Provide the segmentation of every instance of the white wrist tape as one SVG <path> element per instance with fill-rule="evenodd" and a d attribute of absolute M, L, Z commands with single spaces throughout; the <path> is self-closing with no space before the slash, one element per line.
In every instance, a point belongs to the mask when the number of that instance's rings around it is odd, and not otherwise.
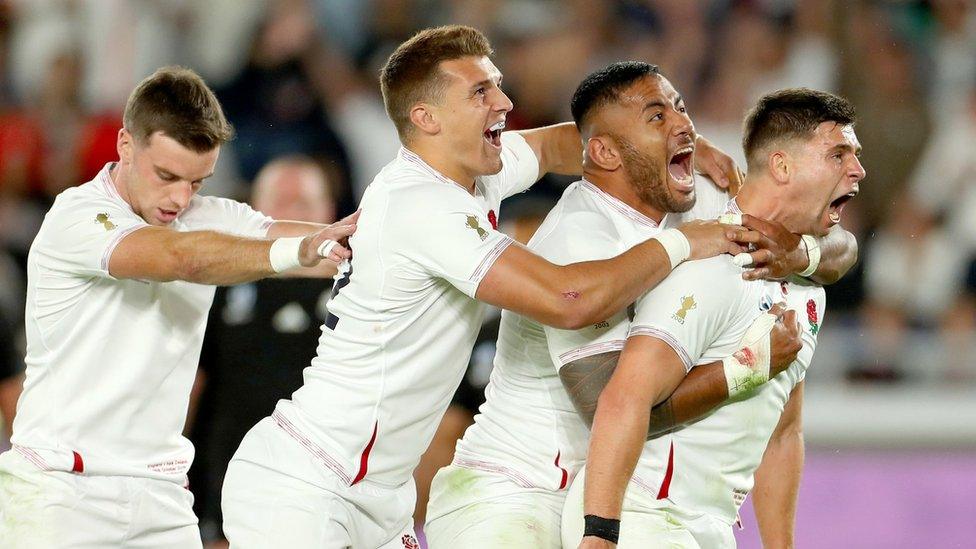
<path fill-rule="evenodd" d="M 279 273 L 288 270 L 301 266 L 300 257 L 300 247 L 304 237 L 289 237 L 287 238 L 278 238 L 272 244 L 269 253 L 269 258 L 271 266 L 275 273 Z"/>
<path fill-rule="evenodd" d="M 653 237 L 661 243 L 669 257 L 672 269 L 687 259 L 691 253 L 690 244 L 688 240 L 680 230 L 672 228 L 664 231 Z"/>
<path fill-rule="evenodd" d="M 819 241 L 816 237 L 805 234 L 801 236 L 801 240 L 806 250 L 809 261 L 807 268 L 797 274 L 802 277 L 807 277 L 813 274 L 819 266 L 821 258 L 821 253 Z"/>
<path fill-rule="evenodd" d="M 770 333 L 776 321 L 776 315 L 765 313 L 758 317 L 748 329 L 741 339 L 739 350 L 732 355 L 723 359 L 723 368 L 727 383 L 729 397 L 735 396 L 759 386 L 768 381 L 769 377 L 771 355 L 770 342 Z"/>
<path fill-rule="evenodd" d="M 317 251 L 318 255 L 323 258 L 328 258 L 333 249 L 338 245 L 338 242 L 331 240 L 325 240 L 319 247 Z"/>

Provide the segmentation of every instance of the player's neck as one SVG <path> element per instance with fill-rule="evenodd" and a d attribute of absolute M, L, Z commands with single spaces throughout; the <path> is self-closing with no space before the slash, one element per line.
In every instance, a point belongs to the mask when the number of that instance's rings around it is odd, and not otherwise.
<path fill-rule="evenodd" d="M 471 194 L 475 194 L 475 179 L 465 171 L 462 165 L 445 152 L 450 152 L 450 148 L 441 146 L 429 140 L 418 140 L 403 144 L 404 148 L 418 156 L 424 162 L 439 173 L 466 190 Z"/>
<path fill-rule="evenodd" d="M 769 179 L 758 177 L 751 177 L 747 176 L 735 199 L 737 205 L 742 212 L 753 216 L 783 224 L 787 229 L 792 230 L 790 226 L 786 200 L 782 193 L 782 187 Z"/>
<path fill-rule="evenodd" d="M 124 167 L 121 161 L 120 162 L 116 162 L 109 172 L 110 184 L 114 186 L 120 197 L 128 204 L 132 206 L 129 196 L 127 180 L 127 167 Z"/>
<path fill-rule="evenodd" d="M 658 224 L 662 223 L 665 213 L 649 205 L 640 198 L 629 179 L 621 174 L 618 176 L 617 172 L 597 172 L 584 168 L 583 176 L 585 180 L 595 185 L 602 190 Z"/>

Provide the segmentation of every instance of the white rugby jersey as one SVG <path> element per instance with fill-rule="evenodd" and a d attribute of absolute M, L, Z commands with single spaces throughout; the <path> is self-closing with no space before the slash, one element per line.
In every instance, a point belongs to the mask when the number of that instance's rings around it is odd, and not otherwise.
<path fill-rule="evenodd" d="M 288 400 L 281 400 L 272 416 L 277 424 L 344 481 L 352 485 L 364 478 L 381 485 L 398 486 L 408 481 L 463 375 L 483 319 L 484 305 L 474 298 L 479 282 L 512 240 L 495 229 L 501 199 L 527 189 L 539 176 L 538 160 L 522 136 L 509 132 L 502 134 L 502 172 L 477 179 L 475 196 L 438 172 L 406 148 L 377 175 L 364 194 L 357 231 L 350 241 L 354 256 L 338 276 L 315 360 L 304 372 L 304 385 Z"/>
<path fill-rule="evenodd" d="M 688 368 L 720 360 L 734 352 L 744 332 L 757 316 L 776 302 L 783 301 L 797 313 L 803 346 L 795 362 L 786 370 L 759 387 L 719 407 L 701 419 L 671 434 L 646 442 L 631 482 L 663 506 L 671 503 L 696 512 L 706 512 L 731 524 L 735 521 L 738 509 L 753 485 L 753 473 L 760 463 L 767 443 L 775 428 L 792 390 L 804 377 L 813 355 L 825 307 L 825 293 L 819 286 L 788 282 L 741 280 L 741 269 L 733 265 L 728 255 L 685 263 L 661 284 L 638 301 L 630 334 L 655 336 L 671 346 Z"/>
<path fill-rule="evenodd" d="M 15 420 L 12 439 L 13 449 L 42 469 L 101 474 L 143 476 L 183 482 L 193 456 L 193 446 L 182 436 L 190 391 L 194 379 L 214 287 L 178 281 L 156 282 L 114 278 L 107 272 L 111 253 L 127 234 L 149 225 L 120 197 L 109 175 L 110 163 L 91 181 L 58 195 L 29 251 L 26 314 L 26 377 Z M 170 227 L 176 231 L 212 230 L 252 237 L 264 237 L 273 220 L 240 203 L 221 198 L 196 196 Z"/>
<path fill-rule="evenodd" d="M 558 376 L 558 369 L 575 360 L 623 348 L 631 324 L 626 310 L 605 321 L 579 330 L 563 330 L 542 325 L 528 318 L 506 311 L 502 315 L 493 371 L 486 392 L 486 401 L 457 445 L 454 465 L 504 474 L 519 486 L 559 490 L 566 489 L 584 463 L 589 441 L 589 429 L 576 412 Z M 656 223 L 584 179 L 569 186 L 529 243 L 529 249 L 555 263 L 562 264 L 611 258 L 656 235 L 661 230 Z M 699 174 L 696 205 L 689 213 L 668 215 L 661 221 L 665 227 L 674 227 L 687 220 L 714 217 L 725 210 L 729 195 Z"/>
<path fill-rule="evenodd" d="M 505 475 L 519 486 L 564 490 L 584 463 L 590 431 L 578 415 L 560 381 L 556 367 L 581 358 L 623 348 L 629 324 L 626 310 L 605 321 L 576 331 L 552 328 L 509 311 L 503 311 L 494 365 L 486 392 L 486 401 L 457 445 L 454 464 L 463 467 L 491 471 Z M 660 230 L 657 223 L 585 179 L 569 186 L 529 243 L 530 250 L 554 263 L 563 265 L 581 261 L 608 259 L 657 234 Z"/>

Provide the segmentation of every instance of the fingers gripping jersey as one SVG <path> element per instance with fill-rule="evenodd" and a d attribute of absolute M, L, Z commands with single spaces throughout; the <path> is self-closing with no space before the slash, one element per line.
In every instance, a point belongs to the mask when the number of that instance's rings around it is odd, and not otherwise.
<path fill-rule="evenodd" d="M 480 281 L 512 240 L 495 229 L 501 199 L 528 188 L 538 177 L 538 159 L 520 135 L 508 132 L 503 135 L 502 172 L 477 179 L 474 195 L 434 170 L 413 153 L 403 148 L 397 158 L 380 172 L 364 194 L 356 234 L 349 240 L 354 256 L 338 276 L 316 357 L 304 373 L 304 384 L 289 401 L 280 401 L 273 416 L 278 424 L 344 481 L 352 485 L 367 476 L 374 483 L 397 487 L 407 481 L 425 449 L 464 372 L 483 318 L 483 305 L 473 298 Z"/>

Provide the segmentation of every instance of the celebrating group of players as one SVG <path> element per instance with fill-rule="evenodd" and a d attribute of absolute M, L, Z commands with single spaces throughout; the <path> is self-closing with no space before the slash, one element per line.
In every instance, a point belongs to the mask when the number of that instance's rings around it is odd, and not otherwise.
<path fill-rule="evenodd" d="M 304 385 L 249 431 L 228 468 L 223 490 L 224 530 L 233 548 L 418 548 L 411 515 L 416 497 L 412 474 L 463 374 L 487 303 L 504 309 L 487 401 L 458 445 L 455 460 L 434 478 L 425 529 L 431 548 L 735 547 L 731 526 L 746 495 L 752 492 L 762 537 L 767 546 L 790 547 L 803 450 L 800 416 L 803 382 L 825 311 L 823 285 L 838 280 L 856 260 L 856 242 L 837 224 L 863 176 L 851 104 L 836 95 L 808 89 L 785 89 L 763 96 L 746 117 L 743 140 L 748 171 L 743 181 L 730 159 L 697 135 L 681 96 L 655 65 L 617 62 L 584 78 L 571 100 L 574 123 L 503 133 L 510 102 L 486 37 L 470 27 L 452 26 L 424 30 L 395 49 L 380 75 L 384 102 L 404 146 L 368 187 L 358 213 L 330 226 L 271 219 L 241 203 L 197 194 L 232 131 L 211 91 L 194 72 L 163 68 L 139 84 L 128 101 L 118 139 L 119 161 L 105 166 L 94 180 L 60 194 L 45 219 L 28 257 L 26 380 L 8 452 L 0 455 L 0 547 L 200 547 L 200 537 L 185 481 L 194 450 L 181 433 L 215 285 L 234 284 L 284 273 L 314 276 L 322 259 L 341 264 L 315 358 L 304 373 Z M 547 172 L 577 175 L 526 248 L 496 229 L 502 199 L 525 190 Z M 712 179 L 696 182 L 696 168 Z"/>

